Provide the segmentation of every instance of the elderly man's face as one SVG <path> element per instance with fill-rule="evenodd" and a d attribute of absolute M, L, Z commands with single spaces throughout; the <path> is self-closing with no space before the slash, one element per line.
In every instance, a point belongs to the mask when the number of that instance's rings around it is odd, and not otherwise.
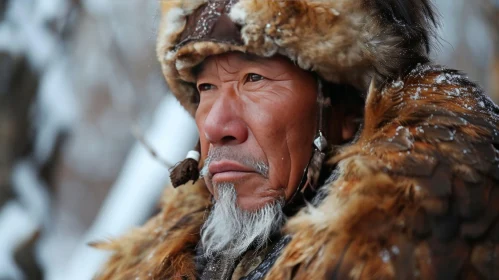
<path fill-rule="evenodd" d="M 200 102 L 195 117 L 200 135 L 202 159 L 208 158 L 205 180 L 209 191 L 217 198 L 217 187 L 227 183 L 233 184 L 237 195 L 237 204 L 241 209 L 251 211 L 256 210 L 279 199 L 288 200 L 294 193 L 299 183 L 312 152 L 312 143 L 316 129 L 317 95 L 317 84 L 315 78 L 309 73 L 302 70 L 283 57 L 260 58 L 239 53 L 229 53 L 210 57 L 204 62 L 197 76 L 197 86 L 200 96 Z"/>

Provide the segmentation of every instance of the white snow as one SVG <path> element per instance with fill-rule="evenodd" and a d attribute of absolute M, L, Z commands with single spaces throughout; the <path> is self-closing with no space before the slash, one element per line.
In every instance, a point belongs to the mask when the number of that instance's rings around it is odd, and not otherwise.
<path fill-rule="evenodd" d="M 28 161 L 21 161 L 15 166 L 12 177 L 13 188 L 19 201 L 23 205 L 30 217 L 40 225 L 45 224 L 49 216 L 50 202 L 49 194 L 46 187 L 38 178 L 38 171 L 32 162 Z"/>
<path fill-rule="evenodd" d="M 333 8 L 330 9 L 330 10 L 332 14 L 336 16 L 340 16 L 340 12 L 337 10 Z"/>
<path fill-rule="evenodd" d="M 393 82 L 391 86 L 392 88 L 397 89 L 402 89 L 404 86 L 404 82 L 402 80 L 398 80 L 394 82 Z"/>
<path fill-rule="evenodd" d="M 444 74 L 440 74 L 435 80 L 436 83 L 439 84 L 444 83 L 442 82 L 447 81 L 447 79 L 445 75 Z"/>
<path fill-rule="evenodd" d="M 105 16 L 112 12 L 113 6 L 109 1 L 101 0 L 86 0 L 82 1 L 83 4 L 85 9 L 91 14 L 104 17 Z"/>
<path fill-rule="evenodd" d="M 394 244 L 391 248 L 391 252 L 396 255 L 398 255 L 400 253 L 400 249 L 396 246 Z"/>
<path fill-rule="evenodd" d="M 40 87 L 37 97 L 37 108 L 34 119 L 37 130 L 37 136 L 35 144 L 35 156 L 39 162 L 45 162 L 50 154 L 52 153 L 57 135 L 62 131 L 70 128 L 78 119 L 80 115 L 80 106 L 76 101 L 72 88 L 70 72 L 66 61 L 62 59 L 53 63 L 46 71 L 43 75 L 40 82 Z"/>
<path fill-rule="evenodd" d="M 15 250 L 25 242 L 27 242 L 35 233 L 38 230 L 39 224 L 31 218 L 30 213 L 18 202 L 11 200 L 6 203 L 0 210 L 0 229 L 5 229 L 0 231 L 0 279 L 23 279 L 23 275 L 22 273 L 15 263 L 13 257 Z"/>
<path fill-rule="evenodd" d="M 53 56 L 60 52 L 60 45 L 54 35 L 45 27 L 48 15 L 43 13 L 39 14 L 30 0 L 18 0 L 14 1 L 9 1 L 9 7 L 6 13 L 7 22 L 2 24 L 11 27 L 15 35 L 11 38 L 14 45 L 18 50 L 17 52 L 26 54 L 33 66 L 37 69 L 41 70 L 52 60 Z"/>
<path fill-rule="evenodd" d="M 85 280 L 90 279 L 97 271 L 109 254 L 96 250 L 85 245 L 90 241 L 103 240 L 120 236 L 133 226 L 137 226 L 147 219 L 169 180 L 169 174 L 167 168 L 151 156 L 141 143 L 137 142 L 130 153 L 118 179 L 112 188 L 99 214 L 94 223 L 80 243 L 72 257 L 65 273 L 51 279 L 56 280 L 60 279 Z M 156 151 L 160 157 L 173 164 L 183 159 L 187 151 L 193 148 L 197 140 L 197 132 L 194 121 L 173 97 L 169 94 L 159 106 L 153 123 L 146 133 L 145 138 Z"/>
<path fill-rule="evenodd" d="M 391 257 L 390 252 L 386 249 L 382 249 L 379 254 L 379 255 L 384 263 L 388 263 L 391 259 Z"/>
<path fill-rule="evenodd" d="M 421 95 L 421 89 L 422 88 L 418 87 L 415 93 L 410 97 L 412 100 L 416 100 L 420 99 Z"/>
<path fill-rule="evenodd" d="M 247 12 L 245 11 L 243 6 L 239 3 L 240 4 L 235 4 L 232 8 L 229 15 L 231 19 L 235 22 L 239 24 L 244 24 L 246 20 L 247 16 Z"/>

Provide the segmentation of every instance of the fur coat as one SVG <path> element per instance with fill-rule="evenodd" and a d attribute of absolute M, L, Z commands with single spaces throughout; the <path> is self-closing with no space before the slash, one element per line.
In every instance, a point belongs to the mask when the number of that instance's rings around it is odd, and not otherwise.
<path fill-rule="evenodd" d="M 199 98 L 194 85 L 195 79 L 194 68 L 208 56 L 231 51 L 249 52 L 266 58 L 278 54 L 287 57 L 303 69 L 313 71 L 328 82 L 352 86 L 366 95 L 363 124 L 355 140 L 339 149 L 327 162 L 334 170 L 328 183 L 321 188 L 319 203 L 305 207 L 288 219 L 283 229 L 283 235 L 288 237 L 287 243 L 276 255 L 272 265 L 259 275 L 265 279 L 499 279 L 499 108 L 489 100 L 480 88 L 459 72 L 431 65 L 428 58 L 429 43 L 436 17 L 429 0 L 295 0 L 291 1 L 245 0 L 162 0 L 163 16 L 158 38 L 158 56 L 165 77 L 174 95 L 191 115 L 195 114 Z M 161 212 L 143 226 L 118 239 L 93 245 L 115 252 L 96 279 L 193 279 L 197 277 L 195 256 L 201 228 L 210 210 L 211 198 L 202 181 L 175 189 L 168 188 L 163 195 Z"/>
<path fill-rule="evenodd" d="M 499 275 L 499 136 L 499 108 L 489 100 L 480 89 L 459 72 L 429 65 L 419 65 L 404 77 L 377 90 L 373 84 L 366 100 L 365 119 L 362 131 L 354 142 L 343 147 L 328 163 L 336 166 L 332 181 L 323 187 L 324 197 L 317 206 L 307 206 L 287 221 L 283 230 L 291 238 L 263 278 L 268 279 L 497 279 Z M 115 251 L 97 279 L 193 279 L 197 278 L 194 258 L 200 230 L 210 208 L 211 198 L 202 181 L 176 189 L 168 188 L 162 197 L 162 211 L 143 226 L 116 240 L 94 245 L 99 248 Z"/>

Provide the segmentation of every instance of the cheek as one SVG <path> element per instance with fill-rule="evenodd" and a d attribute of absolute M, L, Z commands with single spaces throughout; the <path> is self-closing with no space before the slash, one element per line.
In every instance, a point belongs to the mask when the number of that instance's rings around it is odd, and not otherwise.
<path fill-rule="evenodd" d="M 205 109 L 201 106 L 199 106 L 196 112 L 195 119 L 199 134 L 200 148 L 200 155 L 201 153 L 200 163 L 201 163 L 200 167 L 201 169 L 204 165 L 204 161 L 206 160 L 210 146 L 210 144 L 206 138 L 204 130 L 204 122 L 206 118 L 206 114 L 203 109 Z M 209 191 L 214 196 L 214 192 L 213 187 L 207 179 L 205 178 L 204 180 L 207 187 Z"/>
<path fill-rule="evenodd" d="M 314 102 L 306 104 L 290 104 L 293 106 L 285 106 L 275 107 L 280 102 L 272 102 L 269 106 L 259 103 L 257 114 L 254 114 L 251 129 L 256 139 L 266 156 L 269 163 L 269 178 L 271 187 L 275 189 L 283 189 L 287 198 L 289 198 L 300 181 L 307 163 L 311 154 L 315 127 L 315 119 Z M 285 104 L 284 101 L 279 104 Z"/>
<path fill-rule="evenodd" d="M 208 111 L 206 108 L 208 106 L 203 106 L 200 104 L 196 112 L 195 116 L 195 120 L 199 135 L 201 147 L 201 160 L 202 162 L 206 159 L 209 147 L 209 142 L 207 141 L 204 129 L 204 122 L 205 122 Z"/>

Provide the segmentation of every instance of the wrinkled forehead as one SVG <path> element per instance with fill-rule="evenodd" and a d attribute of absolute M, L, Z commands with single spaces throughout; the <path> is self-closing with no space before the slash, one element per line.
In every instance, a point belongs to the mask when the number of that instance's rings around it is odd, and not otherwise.
<path fill-rule="evenodd" d="M 263 57 L 253 54 L 234 51 L 235 52 L 230 52 L 209 56 L 192 70 L 196 78 L 204 71 L 214 70 L 209 68 L 217 66 L 214 65 L 221 64 L 227 71 L 236 71 L 247 66 L 266 69 L 294 71 L 305 72 L 297 66 L 289 59 L 281 55 L 277 55 L 270 57 Z"/>

